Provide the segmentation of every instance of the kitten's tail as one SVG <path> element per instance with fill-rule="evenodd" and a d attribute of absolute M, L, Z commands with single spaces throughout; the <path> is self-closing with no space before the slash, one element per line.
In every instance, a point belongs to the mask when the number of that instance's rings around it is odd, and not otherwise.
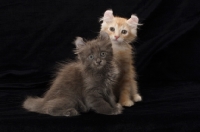
<path fill-rule="evenodd" d="M 44 99 L 43 98 L 35 97 L 26 97 L 28 98 L 24 101 L 23 105 L 23 109 L 24 108 L 28 110 L 33 112 L 37 112 L 42 113 L 42 108 L 44 103 Z"/>

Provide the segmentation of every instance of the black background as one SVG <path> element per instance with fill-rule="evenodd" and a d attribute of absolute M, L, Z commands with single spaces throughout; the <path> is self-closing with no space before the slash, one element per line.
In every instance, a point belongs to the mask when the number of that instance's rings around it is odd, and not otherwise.
<path fill-rule="evenodd" d="M 91 0 L 58 0 L 54 1 L 46 0 L 11 0 L 3 1 L 1 0 L 0 5 L 0 131 L 28 131 L 32 132 L 45 131 L 131 131 L 198 131 L 200 122 L 200 54 L 200 2 L 197 0 L 104 0 L 97 1 Z M 72 51 L 74 48 L 73 42 L 76 36 L 80 36 L 88 39 L 92 39 L 97 36 L 100 29 L 99 19 L 107 9 L 112 9 L 115 15 L 129 18 L 132 14 L 136 14 L 139 18 L 139 22 L 144 25 L 139 26 L 137 40 L 132 45 L 135 51 L 135 64 L 137 72 L 140 92 L 143 97 L 143 101 L 130 108 L 125 108 L 124 114 L 116 116 L 110 116 L 100 115 L 93 113 L 84 114 L 77 117 L 55 117 L 27 112 L 21 108 L 21 104 L 27 95 L 41 96 L 48 87 L 57 63 L 70 59 L 74 59 L 74 55 Z"/>

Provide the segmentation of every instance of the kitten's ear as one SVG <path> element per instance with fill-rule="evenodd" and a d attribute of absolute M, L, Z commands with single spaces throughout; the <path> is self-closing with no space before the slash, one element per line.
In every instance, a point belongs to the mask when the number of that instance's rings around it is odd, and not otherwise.
<path fill-rule="evenodd" d="M 111 10 L 106 10 L 102 19 L 100 19 L 107 23 L 112 22 L 113 18 L 114 18 L 113 13 L 113 11 Z"/>
<path fill-rule="evenodd" d="M 106 32 L 102 31 L 100 31 L 99 37 L 101 40 L 105 40 L 110 41 L 110 37 L 109 36 Z"/>
<path fill-rule="evenodd" d="M 127 20 L 127 24 L 132 27 L 135 28 L 137 28 L 138 22 L 139 20 L 137 16 L 133 15 L 131 15 L 131 18 Z"/>
<path fill-rule="evenodd" d="M 84 43 L 83 38 L 79 37 L 78 36 L 74 42 L 75 45 L 77 49 L 78 49 L 84 46 L 85 45 L 85 41 Z"/>
<path fill-rule="evenodd" d="M 111 42 L 110 37 L 106 32 L 102 31 L 100 31 L 99 39 L 103 40 L 104 42 L 105 43 L 101 43 L 105 46 L 106 46 L 107 50 L 108 49 L 112 48 L 112 46 Z"/>

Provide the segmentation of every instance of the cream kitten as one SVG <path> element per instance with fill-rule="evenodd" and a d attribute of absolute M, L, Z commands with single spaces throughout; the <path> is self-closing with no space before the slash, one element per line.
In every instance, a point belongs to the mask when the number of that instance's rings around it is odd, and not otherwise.
<path fill-rule="evenodd" d="M 134 61 L 133 60 L 133 55 L 132 46 L 129 44 L 133 41 L 134 41 L 137 36 L 137 31 L 138 21 L 138 17 L 134 15 L 131 16 L 131 18 L 127 19 L 119 17 L 115 17 L 113 16 L 113 12 L 112 10 L 109 10 L 105 11 L 104 16 L 99 21 L 103 21 L 101 25 L 101 31 L 104 31 L 108 33 L 110 37 L 112 43 L 114 58 L 116 59 L 117 63 L 120 68 L 120 75 L 117 87 L 114 91 L 116 96 L 118 99 L 119 103 L 123 106 L 130 106 L 134 105 L 134 102 L 137 102 L 142 100 L 142 98 L 138 92 L 137 81 L 135 80 L 136 78 L 136 74 L 135 69 L 133 65 Z"/>

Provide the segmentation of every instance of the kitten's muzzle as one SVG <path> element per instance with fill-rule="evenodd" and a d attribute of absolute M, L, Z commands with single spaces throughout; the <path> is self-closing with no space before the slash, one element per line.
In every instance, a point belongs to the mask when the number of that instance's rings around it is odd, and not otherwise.
<path fill-rule="evenodd" d="M 102 63 L 101 59 L 98 58 L 95 62 L 96 65 L 101 65 L 101 61 Z"/>
<path fill-rule="evenodd" d="M 118 36 L 114 36 L 116 40 L 120 37 Z"/>

